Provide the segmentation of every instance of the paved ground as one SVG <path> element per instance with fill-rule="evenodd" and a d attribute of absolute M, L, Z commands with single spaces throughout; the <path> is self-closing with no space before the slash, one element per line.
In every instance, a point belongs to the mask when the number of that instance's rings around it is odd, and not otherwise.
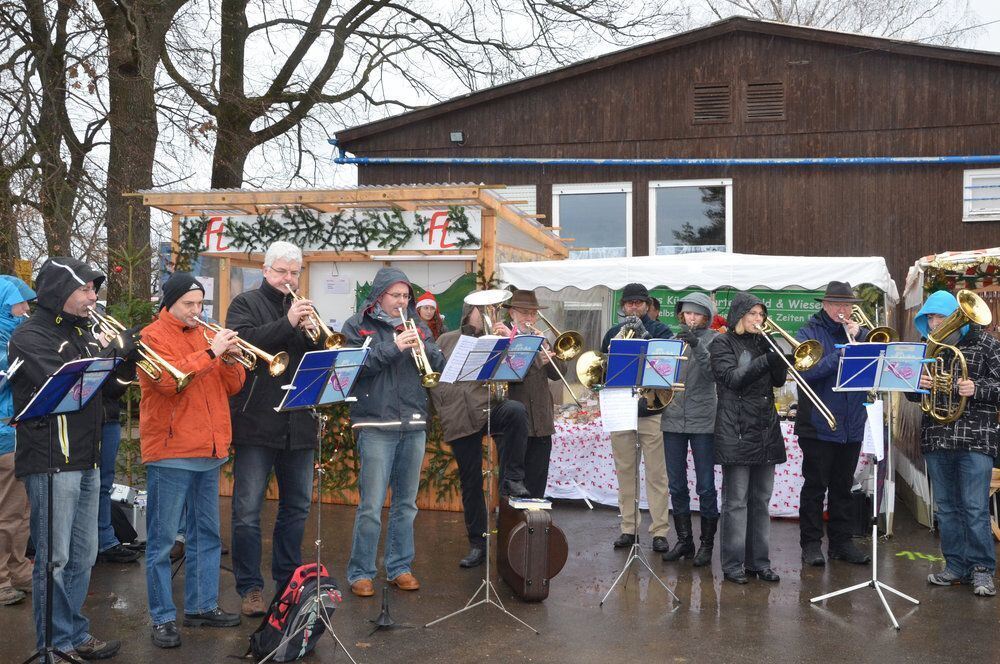
<path fill-rule="evenodd" d="M 376 598 L 359 600 L 348 593 L 334 620 L 337 632 L 359 663 L 416 662 L 752 662 L 998 662 L 1000 599 L 976 599 L 967 587 L 929 588 L 924 578 L 937 564 L 924 557 L 939 555 L 937 539 L 905 514 L 898 515 L 896 537 L 879 545 L 879 574 L 886 583 L 922 601 L 917 607 L 890 595 L 889 602 L 903 628 L 895 632 L 876 594 L 869 588 L 813 606 L 809 598 L 863 581 L 871 569 L 835 563 L 825 568 L 800 569 L 797 522 L 777 520 L 772 523 L 772 561 L 783 580 L 774 585 L 756 581 L 741 587 L 722 581 L 717 554 L 713 570 L 651 559 L 653 567 L 681 600 L 676 605 L 644 569 L 615 590 L 602 609 L 599 602 L 625 562 L 625 554 L 611 549 L 618 515 L 612 510 L 560 504 L 552 514 L 569 538 L 571 555 L 545 603 L 526 605 L 513 598 L 501 581 L 496 584 L 508 608 L 542 632 L 536 636 L 492 607 L 482 607 L 427 630 L 421 625 L 461 607 L 480 584 L 481 570 L 460 570 L 456 563 L 466 550 L 460 514 L 422 511 L 417 518 L 417 559 L 414 568 L 424 587 L 417 593 L 390 592 L 393 618 L 419 627 L 372 633 L 370 619 L 378 615 L 381 580 Z M 124 640 L 122 651 L 112 662 L 223 662 L 243 653 L 252 623 L 228 630 L 183 629 L 181 649 L 163 651 L 149 643 L 145 580 L 141 565 L 97 565 L 86 609 L 96 635 Z M 0 662 L 18 662 L 28 655 L 34 638 L 29 604 L 0 608 Z M 342 579 L 349 550 L 353 508 L 324 507 L 324 561 Z M 310 662 L 347 662 L 342 652 L 334 653 L 334 642 L 326 636 Z M 239 608 L 231 573 L 222 572 L 222 604 L 231 611 Z M 268 501 L 264 523 L 273 523 L 274 503 Z M 228 531 L 228 499 L 222 499 L 224 530 Z M 183 599 L 181 578 L 176 579 L 175 598 Z M 306 537 L 310 549 L 315 535 L 311 530 Z"/>

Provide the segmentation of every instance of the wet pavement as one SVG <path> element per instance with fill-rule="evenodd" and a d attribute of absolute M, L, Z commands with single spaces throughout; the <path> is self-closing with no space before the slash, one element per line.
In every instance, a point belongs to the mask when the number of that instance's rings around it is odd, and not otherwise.
<path fill-rule="evenodd" d="M 903 629 L 895 631 L 876 593 L 868 587 L 812 606 L 810 598 L 870 579 L 870 568 L 834 562 L 823 568 L 801 568 L 797 521 L 773 520 L 770 557 L 782 581 L 776 585 L 754 580 L 745 587 L 722 581 L 717 551 L 712 569 L 694 569 L 689 562 L 665 563 L 650 555 L 652 567 L 679 598 L 678 604 L 636 563 L 626 585 L 619 583 L 602 608 L 599 603 L 628 556 L 609 545 L 618 532 L 616 511 L 557 504 L 552 515 L 569 539 L 570 557 L 564 570 L 553 580 L 549 598 L 541 604 L 522 604 L 500 580 L 495 582 L 506 608 L 542 632 L 538 636 L 491 606 L 481 606 L 428 629 L 423 624 L 462 607 L 481 583 L 483 568 L 463 570 L 456 565 L 467 549 L 461 513 L 421 511 L 417 519 L 417 558 L 413 569 L 423 585 L 419 592 L 389 591 L 393 619 L 416 626 L 372 633 L 371 619 L 378 616 L 383 579 L 378 580 L 375 598 L 355 599 L 345 587 L 345 600 L 333 617 L 336 632 L 358 662 L 407 662 L 711 662 L 1000 662 L 1000 600 L 975 598 L 968 586 L 945 588 L 927 586 L 926 575 L 937 567 L 938 540 L 904 513 L 897 514 L 895 538 L 879 541 L 879 579 L 922 602 L 918 607 L 888 593 L 888 601 Z M 143 564 L 98 564 L 94 571 L 86 607 L 95 635 L 125 642 L 114 662 L 225 662 L 243 654 L 257 619 L 232 629 L 181 628 L 183 646 L 173 650 L 159 650 L 150 643 Z M 0 662 L 21 662 L 35 641 L 29 603 L 0 608 Z M 324 563 L 342 581 L 350 546 L 354 508 L 324 506 Z M 231 572 L 222 571 L 220 603 L 231 612 L 240 608 Z M 348 662 L 326 635 L 309 662 Z M 315 520 L 311 519 L 304 551 L 314 556 Z M 263 523 L 272 525 L 276 502 L 267 501 Z M 229 500 L 222 498 L 223 530 L 228 533 Z M 183 570 L 175 581 L 175 600 L 183 599 Z"/>

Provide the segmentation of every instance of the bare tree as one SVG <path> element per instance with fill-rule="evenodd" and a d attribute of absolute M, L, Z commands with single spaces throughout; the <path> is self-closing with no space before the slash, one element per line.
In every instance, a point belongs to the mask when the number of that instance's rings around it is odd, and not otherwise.
<path fill-rule="evenodd" d="M 308 5 L 290 0 L 222 0 L 218 14 L 210 0 L 191 3 L 179 16 L 161 55 L 165 69 L 176 84 L 168 117 L 189 136 L 195 149 L 212 144 L 212 188 L 239 187 L 243 183 L 248 155 L 256 148 L 276 139 L 285 140 L 292 180 L 301 176 L 310 130 L 341 127 L 351 119 L 384 112 L 386 108 L 402 109 L 502 82 L 576 60 L 600 44 L 629 44 L 674 31 L 685 24 L 686 12 L 679 1 L 662 0 L 640 3 L 623 0 L 412 0 L 317 1 Z M 203 45 L 204 35 L 218 35 L 209 49 Z"/>
<path fill-rule="evenodd" d="M 923 41 L 945 45 L 956 44 L 973 25 L 975 17 L 970 10 L 968 0 L 702 0 L 709 11 L 716 19 L 740 14 L 760 19 L 890 38 Z"/>

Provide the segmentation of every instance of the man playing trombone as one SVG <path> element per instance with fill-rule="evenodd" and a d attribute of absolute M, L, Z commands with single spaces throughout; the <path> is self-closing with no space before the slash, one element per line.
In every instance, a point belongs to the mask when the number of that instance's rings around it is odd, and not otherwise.
<path fill-rule="evenodd" d="M 797 341 L 815 339 L 822 347 L 822 358 L 809 368 L 803 368 L 800 373 L 836 420 L 836 429 L 832 429 L 824 417 L 808 398 L 799 398 L 795 430 L 803 456 L 802 472 L 804 480 L 800 497 L 799 523 L 802 560 L 805 565 L 822 566 L 826 563 L 821 548 L 823 533 L 823 504 L 825 495 L 828 503 L 829 520 L 826 527 L 828 539 L 828 557 L 857 564 L 867 564 L 871 557 L 853 544 L 851 525 L 851 490 L 860 452 L 867 415 L 864 404 L 866 393 L 853 391 L 835 392 L 840 354 L 835 346 L 865 339 L 868 332 L 851 319 L 853 306 L 863 301 L 856 297 L 848 282 L 831 281 L 820 301 L 822 306 L 796 334 Z"/>
<path fill-rule="evenodd" d="M 240 624 L 240 615 L 223 612 L 218 603 L 221 544 L 219 525 L 219 468 L 228 460 L 231 437 L 229 399 L 243 388 L 245 372 L 232 353 L 241 352 L 237 333 L 223 328 L 214 333 L 204 332 L 199 323 L 205 288 L 190 274 L 177 272 L 164 284 L 159 316 L 143 330 L 143 343 L 174 371 L 163 371 L 156 381 L 145 371 L 139 371 L 141 392 L 140 425 L 142 459 L 147 468 L 147 527 L 146 570 L 149 610 L 153 625 L 151 635 L 154 645 L 163 648 L 179 647 L 181 640 L 176 627 L 176 609 L 172 598 L 170 552 L 186 504 L 186 552 L 184 626 L 232 627 Z M 192 375 L 187 386 L 178 392 L 175 375 Z"/>
<path fill-rule="evenodd" d="M 393 487 L 384 560 L 388 581 L 402 590 L 415 591 L 421 586 L 411 570 L 414 553 L 413 522 L 417 513 L 416 499 L 425 447 L 428 412 L 428 398 L 425 384 L 433 384 L 433 374 L 444 367 L 444 355 L 434 342 L 428 327 L 417 319 L 412 288 L 406 275 L 397 268 L 383 267 L 374 276 L 370 293 L 359 311 L 346 322 L 342 330 L 348 346 L 360 346 L 368 340 L 369 352 L 354 389 L 356 400 L 349 406 L 360 462 L 358 482 L 360 497 L 354 526 L 351 552 L 347 573 L 352 592 L 359 597 L 373 596 L 377 553 L 381 530 L 381 512 L 388 488 Z"/>
<path fill-rule="evenodd" d="M 284 397 L 283 387 L 295 373 L 304 353 L 321 347 L 308 334 L 318 331 L 310 301 L 294 298 L 291 293 L 298 289 L 302 266 L 302 251 L 290 242 L 278 241 L 269 246 L 264 256 L 263 281 L 258 289 L 241 293 L 231 302 L 226 319 L 227 327 L 239 334 L 240 338 L 271 354 L 287 352 L 290 364 L 284 373 L 274 376 L 262 362 L 252 371 L 241 391 L 231 399 L 234 453 L 232 515 L 232 555 L 236 589 L 242 598 L 241 609 L 245 616 L 262 616 L 267 608 L 262 592 L 260 511 L 272 471 L 277 481 L 280 499 L 272 540 L 271 575 L 278 591 L 301 563 L 301 543 L 312 497 L 314 449 L 316 445 L 317 423 L 308 411 L 278 413 L 274 409 Z"/>

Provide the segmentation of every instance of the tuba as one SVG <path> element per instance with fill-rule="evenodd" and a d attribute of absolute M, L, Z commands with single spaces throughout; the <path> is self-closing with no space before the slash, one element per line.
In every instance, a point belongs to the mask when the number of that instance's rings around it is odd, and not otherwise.
<path fill-rule="evenodd" d="M 932 383 L 929 394 L 923 395 L 921 401 L 921 409 L 930 417 L 939 423 L 946 424 L 957 420 L 965 410 L 968 397 L 960 396 L 956 400 L 954 387 L 957 380 L 964 380 L 968 378 L 967 362 L 963 353 L 955 346 L 944 342 L 950 335 L 969 323 L 987 327 L 992 321 L 992 313 L 984 300 L 970 290 L 962 289 L 957 293 L 958 309 L 942 321 L 938 328 L 927 335 L 926 358 L 933 360 L 928 366 L 928 374 Z M 950 362 L 946 357 L 946 353 L 950 353 Z"/>
<path fill-rule="evenodd" d="M 175 392 L 179 393 L 184 390 L 194 376 L 194 372 L 184 373 L 173 366 L 143 342 L 139 341 L 137 345 L 139 357 L 135 365 L 141 370 L 154 382 L 161 382 L 164 372 L 168 373 L 175 382 Z M 98 312 L 94 307 L 88 309 L 90 318 L 94 320 L 94 331 L 96 336 L 98 331 L 110 338 L 117 337 L 128 328 L 112 316 Z"/>

